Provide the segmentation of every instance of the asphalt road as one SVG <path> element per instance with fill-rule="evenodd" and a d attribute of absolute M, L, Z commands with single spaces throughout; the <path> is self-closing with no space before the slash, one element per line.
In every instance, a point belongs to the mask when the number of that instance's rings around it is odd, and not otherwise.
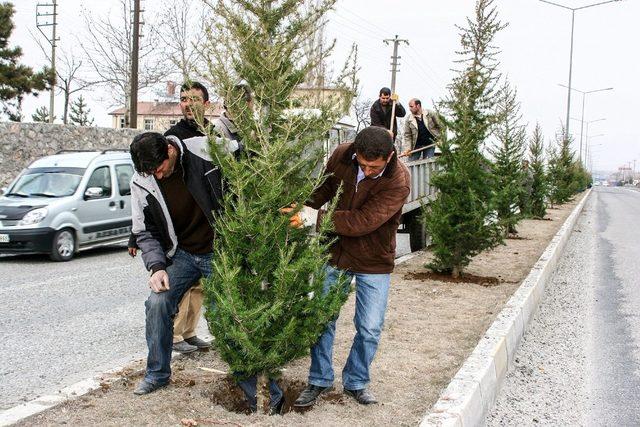
<path fill-rule="evenodd" d="M 131 259 L 123 246 L 84 251 L 70 262 L 56 263 L 43 256 L 0 257 L 0 391 L 0 411 L 60 389 L 108 370 L 146 356 L 146 346 L 144 336 L 144 303 L 149 291 L 146 285 L 147 274 L 140 259 Z M 408 253 L 408 235 L 398 235 L 398 256 Z M 207 336 L 206 324 L 202 318 L 197 332 L 201 336 Z"/>
<path fill-rule="evenodd" d="M 543 301 L 517 353 L 514 365 L 508 374 L 494 408 L 487 418 L 487 425 L 539 425 L 640 426 L 640 261 L 640 193 L 632 189 L 599 187 L 595 188 L 575 229 L 552 281 L 548 284 Z"/>
<path fill-rule="evenodd" d="M 129 258 L 124 247 L 98 249 L 82 253 L 70 262 L 54 263 L 45 256 L 25 256 L 0 258 L 0 357 L 0 409 L 6 409 L 44 394 L 48 394 L 143 355 L 146 347 L 144 340 L 144 301 L 148 292 L 144 280 L 146 274 L 140 260 Z"/>

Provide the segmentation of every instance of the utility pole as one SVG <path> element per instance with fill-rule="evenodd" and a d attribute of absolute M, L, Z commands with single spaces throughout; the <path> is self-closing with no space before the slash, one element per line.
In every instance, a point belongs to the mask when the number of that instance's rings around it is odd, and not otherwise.
<path fill-rule="evenodd" d="M 130 114 L 129 126 L 135 130 L 137 127 L 137 110 L 138 88 L 138 69 L 139 49 L 140 27 L 140 0 L 134 0 L 133 21 L 132 51 L 131 72 L 130 82 L 131 86 L 129 116 Z"/>
<path fill-rule="evenodd" d="M 396 73 L 399 72 L 398 65 L 399 67 L 398 59 L 402 58 L 398 54 L 398 48 L 400 43 L 404 43 L 408 46 L 408 40 L 398 38 L 396 34 L 394 39 L 385 39 L 384 43 L 388 45 L 389 43 L 393 42 L 393 54 L 391 57 L 392 61 L 391 64 L 392 68 L 391 70 L 392 74 L 391 87 L 392 94 L 395 93 L 396 79 Z"/>
<path fill-rule="evenodd" d="M 391 64 L 392 68 L 391 71 L 392 75 L 391 86 L 392 97 L 396 92 L 396 75 L 399 70 L 398 68 L 399 64 L 397 60 L 401 58 L 398 54 L 398 48 L 400 43 L 404 43 L 409 46 L 408 40 L 404 39 L 399 39 L 397 34 L 394 39 L 385 39 L 384 43 L 388 45 L 389 43 L 393 42 L 393 54 L 391 57 L 392 61 Z M 390 127 L 390 131 L 393 132 L 394 131 L 393 127 L 395 122 L 395 113 L 396 103 L 395 99 L 393 100 L 392 109 Z"/>
<path fill-rule="evenodd" d="M 57 0 L 52 0 L 52 3 L 38 3 L 36 6 L 36 25 L 38 29 L 43 35 L 47 41 L 51 44 L 51 68 L 53 75 L 53 81 L 51 86 L 50 95 L 49 123 L 53 123 L 54 115 L 55 85 L 56 87 L 56 43 L 59 39 L 57 36 Z M 51 25 L 52 29 L 52 34 L 51 38 L 44 33 L 41 27 L 46 27 Z M 48 22 L 41 23 L 39 17 L 52 17 L 52 22 L 46 21 Z M 44 12 L 40 12 L 41 8 L 52 8 L 52 11 Z"/>

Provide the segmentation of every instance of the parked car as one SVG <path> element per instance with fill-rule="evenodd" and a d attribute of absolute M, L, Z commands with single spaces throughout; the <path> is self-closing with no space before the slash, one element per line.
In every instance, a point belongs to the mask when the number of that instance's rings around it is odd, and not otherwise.
<path fill-rule="evenodd" d="M 131 229 L 130 181 L 133 174 L 133 165 L 128 150 L 65 151 L 36 160 L 20 173 L 0 197 L 0 254 L 33 253 L 47 253 L 54 261 L 68 261 L 79 251 L 103 245 L 126 242 Z"/>

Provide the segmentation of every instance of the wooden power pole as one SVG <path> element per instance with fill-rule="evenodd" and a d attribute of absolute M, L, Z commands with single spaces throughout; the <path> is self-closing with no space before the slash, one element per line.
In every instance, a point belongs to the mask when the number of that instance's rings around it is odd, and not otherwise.
<path fill-rule="evenodd" d="M 131 63 L 131 70 L 130 85 L 131 85 L 129 113 L 130 115 L 129 126 L 135 130 L 137 127 L 137 114 L 138 92 L 138 69 L 139 49 L 140 27 L 140 0 L 134 0 L 132 48 Z"/>
<path fill-rule="evenodd" d="M 391 89 L 392 95 L 396 93 L 396 75 L 399 70 L 398 68 L 399 64 L 398 59 L 402 58 L 398 54 L 398 48 L 400 43 L 404 43 L 408 45 L 408 40 L 398 38 L 396 34 L 394 39 L 385 39 L 384 42 L 386 44 L 393 42 L 393 47 L 392 64 L 391 62 L 392 68 L 391 70 L 392 74 Z M 395 122 L 394 118 L 395 116 L 396 101 L 393 99 L 391 118 L 390 129 L 392 133 L 394 131 L 393 127 Z"/>

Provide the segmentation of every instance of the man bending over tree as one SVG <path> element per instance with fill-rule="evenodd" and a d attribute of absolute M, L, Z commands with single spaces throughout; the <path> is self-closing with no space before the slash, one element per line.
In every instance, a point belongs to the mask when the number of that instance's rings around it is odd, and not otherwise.
<path fill-rule="evenodd" d="M 223 189 L 220 169 L 213 164 L 208 152 L 208 137 L 196 136 L 182 140 L 172 135 L 166 137 L 158 133 L 148 132 L 136 136 L 129 147 L 136 172 L 133 177 L 131 186 L 133 234 L 140 249 L 145 266 L 151 273 L 148 284 L 152 292 L 146 302 L 146 338 L 149 351 L 145 376 L 133 393 L 139 395 L 148 394 L 169 383 L 173 325 L 172 320 L 176 312 L 178 304 L 187 290 L 197 285 L 199 280 L 210 275 L 211 271 L 214 212 L 220 209 Z M 227 151 L 233 154 L 240 148 L 236 141 L 223 140 L 228 144 Z"/>

